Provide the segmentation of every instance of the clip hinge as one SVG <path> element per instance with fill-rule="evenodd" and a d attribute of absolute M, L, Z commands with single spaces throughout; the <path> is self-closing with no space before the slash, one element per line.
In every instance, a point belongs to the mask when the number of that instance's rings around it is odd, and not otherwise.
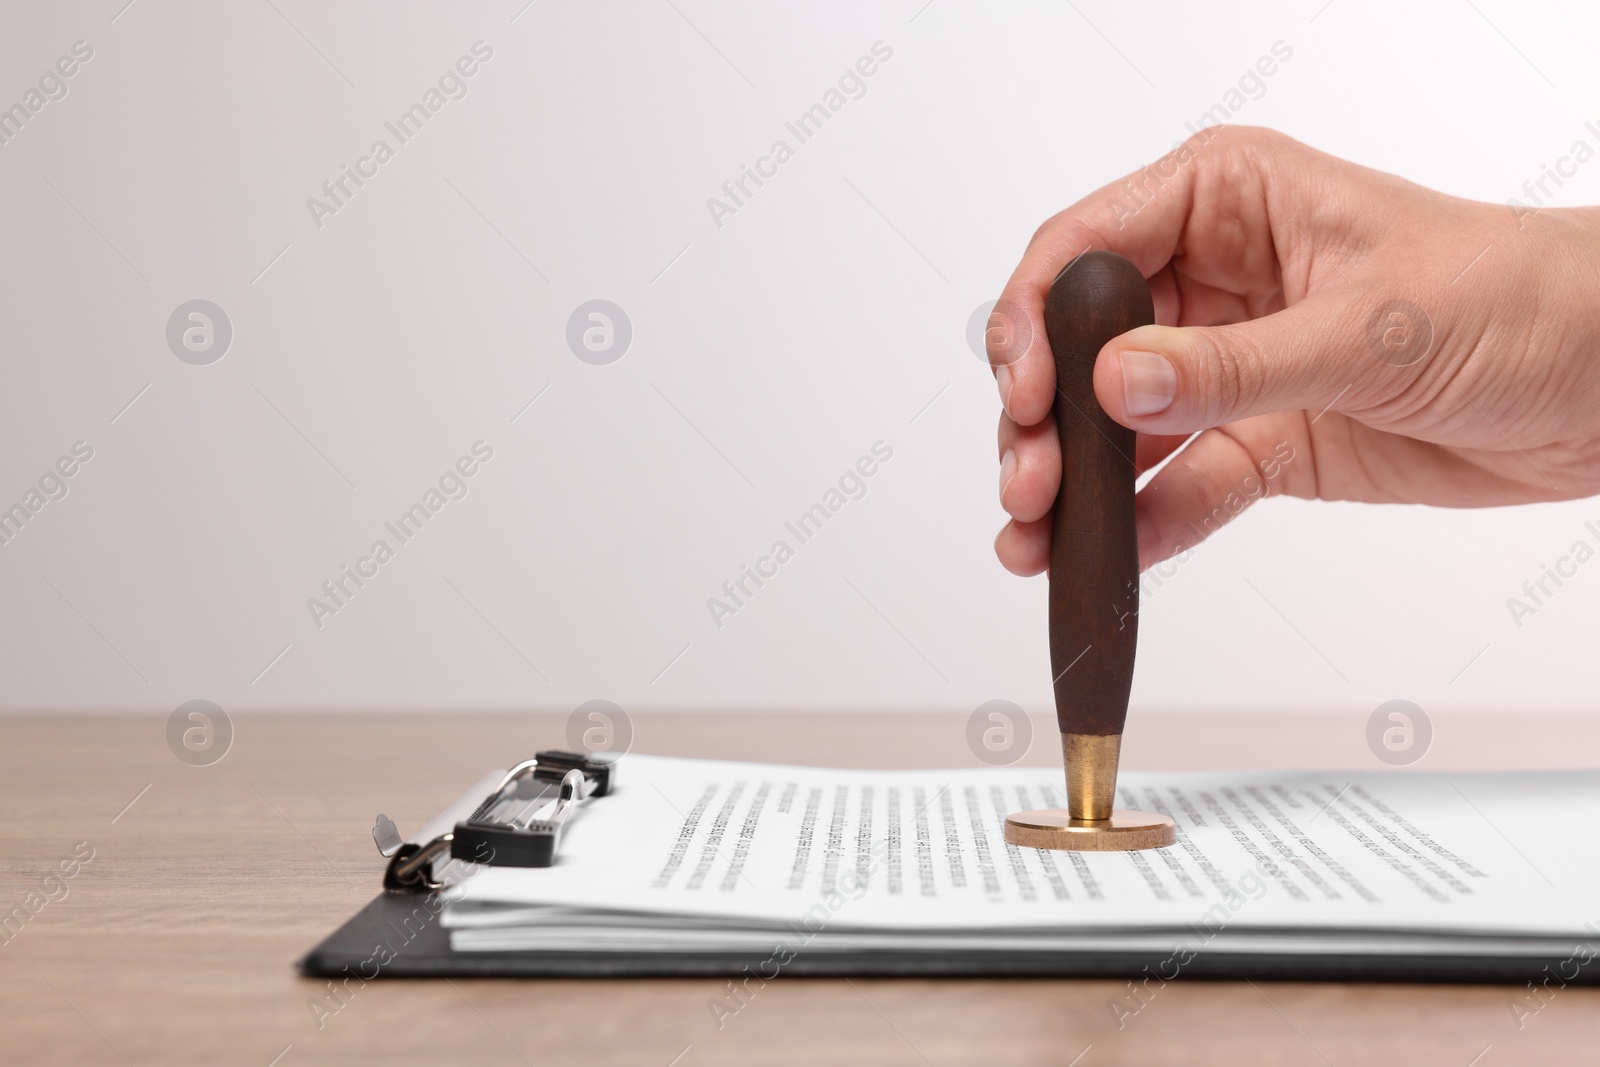
<path fill-rule="evenodd" d="M 605 796 L 615 786 L 615 760 L 590 754 L 550 750 L 515 765 L 467 819 L 425 844 L 404 841 L 393 821 L 380 813 L 371 833 L 379 850 L 389 861 L 384 880 L 386 889 L 402 892 L 420 892 L 444 888 L 444 882 L 434 872 L 434 862 L 448 853 L 449 859 L 475 864 L 528 867 L 551 866 L 564 829 L 578 805 L 592 797 Z"/>

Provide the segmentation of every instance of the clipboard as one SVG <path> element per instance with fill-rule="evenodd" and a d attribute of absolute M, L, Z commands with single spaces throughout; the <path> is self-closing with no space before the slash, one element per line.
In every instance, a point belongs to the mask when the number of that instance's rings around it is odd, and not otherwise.
<path fill-rule="evenodd" d="M 622 952 L 455 950 L 442 919 L 451 864 L 545 868 L 557 860 L 563 831 L 589 804 L 602 803 L 618 783 L 618 763 L 603 755 L 547 750 L 506 770 L 490 772 L 410 837 L 402 838 L 392 822 L 380 814 L 372 836 L 387 860 L 381 893 L 296 963 L 306 977 L 369 981 L 382 977 L 740 977 L 755 973 L 770 952 L 724 951 Z M 1182 976 L 1196 979 L 1538 984 L 1554 972 L 1568 985 L 1600 984 L 1600 967 L 1580 967 L 1574 975 L 1559 970 L 1566 956 L 1546 954 L 1395 953 L 1352 951 L 1306 953 L 1240 952 L 1207 948 L 1184 963 Z M 908 949 L 799 953 L 784 964 L 784 975 L 823 977 L 1004 977 L 1150 979 L 1171 959 L 1169 950 L 1075 950 Z"/>

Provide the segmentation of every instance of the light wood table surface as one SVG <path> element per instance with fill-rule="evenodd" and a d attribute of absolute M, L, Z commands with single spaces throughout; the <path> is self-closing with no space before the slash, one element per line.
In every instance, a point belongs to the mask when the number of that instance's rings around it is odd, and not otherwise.
<path fill-rule="evenodd" d="M 916 1065 L 1023 1064 L 1435 1065 L 1453 1067 L 1595 1062 L 1600 1055 L 1600 991 L 1565 989 L 1519 1030 L 1509 1004 L 1527 991 L 1510 987 L 1172 981 L 1120 1031 L 1107 1003 L 1124 989 L 1118 981 L 777 979 L 719 1031 L 706 1003 L 725 990 L 716 980 L 382 980 L 367 984 L 319 1030 L 307 1003 L 322 983 L 297 977 L 292 962 L 377 893 L 382 866 L 368 832 L 379 810 L 412 830 L 491 768 L 562 742 L 566 716 L 550 714 L 235 714 L 232 750 L 212 767 L 185 766 L 166 748 L 164 716 L 0 716 L 0 912 L 16 907 L 82 841 L 94 856 L 0 951 L 0 1062 L 24 1064 L 235 1064 L 256 1067 L 362 1063 L 688 1067 L 731 1063 Z M 635 751 L 846 766 L 972 766 L 961 715 L 634 715 Z M 1364 715 L 1168 715 L 1135 710 L 1123 765 L 1140 769 L 1382 768 L 1366 748 Z M 1594 766 L 1600 761 L 1600 717 L 1522 714 L 1434 716 L 1434 742 L 1418 769 L 1493 769 Z M 1024 764 L 1055 764 L 1053 724 L 1036 715 L 1040 734 Z"/>

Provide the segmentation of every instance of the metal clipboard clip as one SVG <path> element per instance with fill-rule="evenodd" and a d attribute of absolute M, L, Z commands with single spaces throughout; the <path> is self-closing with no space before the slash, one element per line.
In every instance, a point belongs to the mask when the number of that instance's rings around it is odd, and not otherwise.
<path fill-rule="evenodd" d="M 381 813 L 373 828 L 373 838 L 381 854 L 390 860 L 384 876 L 384 889 L 395 892 L 423 892 L 445 888 L 435 874 L 434 863 L 447 853 L 451 859 L 478 864 L 518 867 L 545 867 L 553 864 L 564 828 L 578 806 L 591 798 L 605 796 L 615 785 L 616 761 L 599 755 L 548 750 L 514 766 L 469 817 L 425 844 L 403 840 L 394 822 Z"/>

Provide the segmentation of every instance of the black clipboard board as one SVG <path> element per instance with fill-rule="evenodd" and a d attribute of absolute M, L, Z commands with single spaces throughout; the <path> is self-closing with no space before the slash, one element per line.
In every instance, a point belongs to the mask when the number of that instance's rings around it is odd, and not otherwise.
<path fill-rule="evenodd" d="M 406 842 L 382 814 L 372 833 L 388 860 L 382 892 L 296 963 L 306 977 L 368 981 L 379 978 L 498 977 L 561 978 L 738 977 L 764 973 L 774 957 L 771 952 L 455 951 L 441 917 L 447 902 L 439 870 L 453 862 L 532 867 L 549 866 L 557 855 L 562 830 L 581 804 L 606 795 L 616 781 L 617 765 L 605 757 L 551 750 L 503 772 L 492 771 Z M 822 977 L 1017 978 L 1107 978 L 1156 983 L 1179 979 L 1481 983 L 1600 985 L 1600 967 L 1570 966 L 1580 946 L 1571 953 L 1524 955 L 1451 952 L 1408 954 L 1385 952 L 1286 953 L 1200 950 L 1173 972 L 1170 951 L 902 950 L 795 952 L 782 964 L 782 975 Z M 1589 961 L 1600 955 L 1599 937 L 1588 943 Z"/>

